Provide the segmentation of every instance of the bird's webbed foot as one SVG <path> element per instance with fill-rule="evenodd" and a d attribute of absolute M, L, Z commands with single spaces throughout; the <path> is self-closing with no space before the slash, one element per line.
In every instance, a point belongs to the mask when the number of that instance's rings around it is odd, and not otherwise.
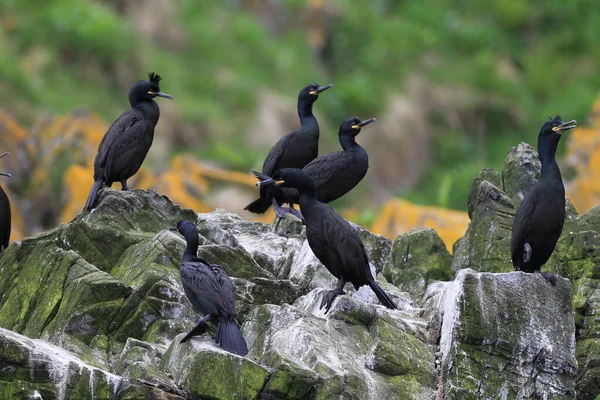
<path fill-rule="evenodd" d="M 182 339 L 180 343 L 184 343 L 188 341 L 191 337 L 195 336 L 199 336 L 202 335 L 207 332 L 208 328 L 206 321 L 208 321 L 211 317 L 210 313 L 207 315 L 199 319 L 197 323 L 187 335 Z"/>
<path fill-rule="evenodd" d="M 293 204 L 291 204 L 290 207 L 289 212 L 293 215 L 295 216 L 302 221 L 303 225 L 305 225 L 305 220 L 300 210 L 297 210 L 295 209 Z"/>
<path fill-rule="evenodd" d="M 126 180 L 124 180 L 120 182 L 122 187 L 122 190 L 125 191 L 130 191 L 129 186 L 128 188 Z"/>
<path fill-rule="evenodd" d="M 276 202 L 273 203 L 274 207 L 275 213 L 277 217 L 282 218 L 287 214 L 291 212 L 289 208 L 279 206 Z"/>
<path fill-rule="evenodd" d="M 343 288 L 346 283 L 344 279 L 340 279 L 336 288 L 336 289 L 326 292 L 323 296 L 319 309 L 323 309 L 325 306 L 325 315 L 329 311 L 334 301 L 337 296 L 345 294 Z"/>
<path fill-rule="evenodd" d="M 542 272 L 541 274 L 548 283 L 553 287 L 555 287 L 557 282 L 557 275 L 551 272 Z"/>
<path fill-rule="evenodd" d="M 526 263 L 530 261 L 532 256 L 532 249 L 530 244 L 529 243 L 525 243 L 524 246 L 523 261 Z"/>

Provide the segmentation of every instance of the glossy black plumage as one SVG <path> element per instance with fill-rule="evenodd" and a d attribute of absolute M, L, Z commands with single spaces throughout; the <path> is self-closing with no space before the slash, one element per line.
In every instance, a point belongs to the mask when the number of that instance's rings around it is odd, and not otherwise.
<path fill-rule="evenodd" d="M 180 274 L 184 290 L 188 298 L 194 307 L 204 315 L 193 329 L 180 342 L 185 342 L 193 336 L 203 334 L 206 330 L 206 322 L 210 320 L 217 323 L 217 333 L 215 340 L 224 350 L 243 356 L 249 352 L 246 343 L 235 320 L 236 313 L 234 288 L 230 278 L 218 264 L 211 264 L 197 257 L 197 251 L 199 243 L 197 226 L 189 221 L 182 221 L 177 224 L 177 229 L 186 239 L 187 247 L 183 254 L 182 262 L 180 266 Z"/>
<path fill-rule="evenodd" d="M 326 307 L 326 312 L 329 310 L 336 296 L 344 293 L 343 288 L 346 282 L 352 283 L 356 289 L 364 285 L 369 285 L 383 305 L 392 309 L 397 308 L 386 292 L 378 285 L 371 273 L 366 250 L 358 235 L 348 222 L 341 217 L 328 205 L 316 200 L 314 186 L 310 178 L 301 169 L 282 169 L 275 173 L 273 179 L 260 181 L 259 185 L 278 185 L 284 188 L 293 187 L 299 191 L 299 203 L 301 211 L 305 219 L 307 240 L 314 254 L 323 264 L 339 281 L 336 289 L 326 294 L 322 300 L 321 308 Z"/>
<path fill-rule="evenodd" d="M 357 185 L 365 176 L 369 167 L 367 151 L 356 142 L 355 138 L 364 126 L 375 121 L 375 118 L 363 121 L 356 117 L 352 117 L 342 123 L 339 130 L 339 140 L 343 151 L 329 153 L 314 159 L 302 169 L 311 179 L 315 188 L 317 201 L 328 203 L 337 199 L 347 193 Z M 290 203 L 298 203 L 298 190 L 291 188 L 286 188 L 282 191 Z"/>
<path fill-rule="evenodd" d="M 317 100 L 319 93 L 332 87 L 331 84 L 321 87 L 316 84 L 311 84 L 301 90 L 298 97 L 298 113 L 301 127 L 283 136 L 270 150 L 263 164 L 262 173 L 270 176 L 280 168 L 302 168 L 317 157 L 318 153 L 319 125 L 313 113 L 313 103 Z M 260 188 L 260 198 L 246 206 L 245 210 L 255 213 L 264 213 L 273 204 L 278 215 L 283 215 L 278 205 L 286 201 L 280 189 L 274 186 Z"/>
<path fill-rule="evenodd" d="M 11 213 L 10 202 L 8 197 L 0 185 L 0 253 L 2 253 L 6 247 L 8 247 L 10 241 L 11 225 Z M 5 176 L 9 177 L 12 175 L 5 173 L 0 173 L 1 176 Z M 0 158 L 10 154 L 7 152 L 0 155 Z"/>
<path fill-rule="evenodd" d="M 150 72 L 148 80 L 138 81 L 129 91 L 129 100 L 131 107 L 115 120 L 105 134 L 98 148 L 94 163 L 94 183 L 83 210 L 92 208 L 99 190 L 105 185 L 111 187 L 114 182 L 120 182 L 123 190 L 129 190 L 126 181 L 138 171 L 144 160 L 153 141 L 154 129 L 159 119 L 160 113 L 158 105 L 152 98 L 157 97 L 173 98 L 169 95 L 162 93 L 159 87 L 160 76 Z"/>
<path fill-rule="evenodd" d="M 560 171 L 555 158 L 555 154 L 562 132 L 575 127 L 576 121 L 570 121 L 565 123 L 557 116 L 544 124 L 538 137 L 538 151 L 542 165 L 541 174 L 539 180 L 527 194 L 520 205 L 516 213 L 513 224 L 511 242 L 511 255 L 514 268 L 525 272 L 533 272 L 540 271 L 542 265 L 546 263 L 553 251 L 562 231 L 565 217 L 565 191 Z"/>

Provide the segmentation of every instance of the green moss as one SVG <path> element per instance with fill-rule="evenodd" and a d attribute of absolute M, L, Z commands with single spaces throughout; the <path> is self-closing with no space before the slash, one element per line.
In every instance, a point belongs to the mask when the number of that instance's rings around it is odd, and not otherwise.
<path fill-rule="evenodd" d="M 203 259 L 210 263 L 214 263 L 218 264 L 226 271 L 229 276 L 233 276 L 240 278 L 250 279 L 256 277 L 273 278 L 273 275 L 259 266 L 246 252 L 241 249 L 218 245 L 205 245 L 199 247 L 198 253 L 198 257 Z"/>
<path fill-rule="evenodd" d="M 371 325 L 370 329 L 377 336 L 375 348 L 373 352 L 372 360 L 367 362 L 367 366 L 375 371 L 382 373 L 389 376 L 396 376 L 405 375 L 414 377 L 419 384 L 432 388 L 435 384 L 435 375 L 433 369 L 434 361 L 434 357 L 432 353 L 425 345 L 425 344 L 413 336 L 405 332 L 399 327 L 394 324 L 392 321 L 380 316 Z"/>
<path fill-rule="evenodd" d="M 216 399 L 228 400 L 256 398 L 270 376 L 267 370 L 250 360 L 219 352 L 205 351 L 200 351 L 195 356 L 190 367 L 190 371 L 185 380 L 185 386 L 196 395 Z"/>
<path fill-rule="evenodd" d="M 425 293 L 427 286 L 434 281 L 451 279 L 452 273 L 451 268 L 452 258 L 443 241 L 433 229 L 416 229 L 397 237 L 392 246 L 391 256 L 383 270 L 384 276 L 391 282 L 403 290 L 409 292 L 415 300 L 420 300 Z"/>
<path fill-rule="evenodd" d="M 298 400 L 307 398 L 313 386 L 317 382 L 317 377 L 309 370 L 299 368 L 287 367 L 280 365 L 276 371 L 272 374 L 265 389 L 264 393 L 278 398 L 283 398 L 291 400 Z"/>
<path fill-rule="evenodd" d="M 461 269 L 471 268 L 477 271 L 488 272 L 507 272 L 513 270 L 510 252 L 510 241 L 513 215 L 515 211 L 510 198 L 505 195 L 502 190 L 486 180 L 481 180 L 478 185 L 474 185 L 469 196 L 469 207 L 471 211 L 471 221 L 464 238 L 460 240 L 454 248 L 452 270 L 456 272 Z"/>

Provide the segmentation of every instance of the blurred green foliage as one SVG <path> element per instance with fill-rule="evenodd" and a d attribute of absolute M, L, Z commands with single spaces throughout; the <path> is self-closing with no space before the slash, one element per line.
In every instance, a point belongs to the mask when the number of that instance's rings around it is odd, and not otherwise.
<path fill-rule="evenodd" d="M 385 112 L 390 95 L 405 92 L 407 78 L 415 75 L 426 79 L 432 87 L 456 87 L 472 93 L 471 102 L 463 102 L 459 117 L 464 122 L 459 133 L 444 118 L 427 115 L 434 122 L 433 165 L 419 186 L 404 196 L 421 203 L 465 209 L 466 192 L 477 170 L 486 166 L 499 168 L 508 148 L 523 140 L 535 144 L 538 129 L 547 117 L 560 112 L 564 117 L 584 120 L 600 85 L 600 48 L 596 43 L 600 35 L 600 9 L 590 0 L 573 1 L 553 0 L 421 0 L 343 0 L 324 2 L 301 0 L 284 0 L 280 2 L 185 0 L 169 3 L 175 14 L 164 13 L 159 1 L 148 1 L 132 12 L 122 0 L 1 0 L 0 5 L 0 100 L 22 119 L 34 119 L 39 112 L 66 113 L 78 108 L 92 109 L 111 122 L 127 104 L 126 87 L 152 70 L 164 75 L 163 90 L 176 96 L 177 117 L 195 129 L 202 143 L 196 154 L 227 167 L 247 170 L 260 167 L 268 148 L 259 150 L 249 146 L 245 135 L 254 115 L 259 93 L 266 88 L 294 101 L 300 88 L 309 82 L 334 83 L 335 89 L 320 98 L 318 106 L 323 126 L 336 133 L 339 122 L 351 115 L 378 116 Z M 323 46 L 311 46 L 306 34 L 315 18 L 323 18 Z M 336 134 L 322 135 L 322 151 L 337 150 Z M 270 19 L 260 15 L 269 7 Z"/>

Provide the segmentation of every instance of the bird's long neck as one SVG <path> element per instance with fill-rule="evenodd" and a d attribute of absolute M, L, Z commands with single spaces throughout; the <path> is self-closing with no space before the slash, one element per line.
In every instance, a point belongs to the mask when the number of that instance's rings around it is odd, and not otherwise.
<path fill-rule="evenodd" d="M 156 125 L 159 119 L 160 115 L 160 110 L 158 104 L 152 99 L 139 100 L 132 98 L 130 98 L 131 107 L 136 109 L 140 111 L 143 115 L 155 125 Z"/>
<path fill-rule="evenodd" d="M 313 113 L 313 102 L 302 100 L 298 100 L 298 114 L 300 121 L 302 130 L 316 130 L 316 133 L 318 133 L 318 123 Z"/>
<path fill-rule="evenodd" d="M 538 139 L 538 152 L 542 166 L 540 179 L 558 181 L 562 183 L 562 177 L 555 156 L 556 151 L 560 136 L 540 136 Z"/>
<path fill-rule="evenodd" d="M 197 251 L 199 246 L 199 242 L 197 233 L 189 232 L 185 232 L 185 237 L 187 245 L 182 257 L 183 261 L 191 261 L 197 258 Z"/>
<path fill-rule="evenodd" d="M 344 151 L 359 151 L 363 148 L 357 143 L 356 144 L 355 138 L 354 136 L 346 134 L 340 134 L 339 136 L 339 140 L 340 144 Z"/>
<path fill-rule="evenodd" d="M 310 215 L 311 211 L 316 203 L 319 203 L 316 199 L 316 193 L 313 185 L 303 187 L 298 189 L 299 192 L 298 203 L 300 205 L 301 211 L 304 214 L 308 217 Z"/>

